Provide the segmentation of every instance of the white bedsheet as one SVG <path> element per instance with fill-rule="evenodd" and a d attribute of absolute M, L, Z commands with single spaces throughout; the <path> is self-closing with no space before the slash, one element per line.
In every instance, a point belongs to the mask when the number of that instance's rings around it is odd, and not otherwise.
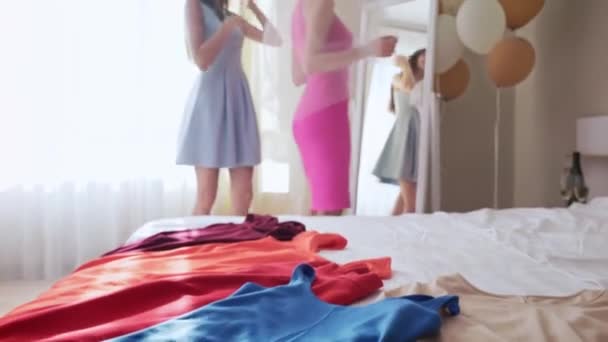
<path fill-rule="evenodd" d="M 322 252 L 323 256 L 340 263 L 366 258 L 388 256 L 392 258 L 393 277 L 385 283 L 385 288 L 389 289 L 416 281 L 430 281 L 441 275 L 460 273 L 476 286 L 493 293 L 520 295 L 569 295 L 584 289 L 608 288 L 608 199 L 602 199 L 585 206 L 578 206 L 568 209 L 518 209 L 498 211 L 482 210 L 466 214 L 449 214 L 415 215 L 396 217 L 282 217 L 281 220 L 297 220 L 305 224 L 309 230 L 338 233 L 350 240 L 347 249 L 343 251 Z M 169 219 L 148 223 L 134 233 L 129 243 L 162 231 L 195 228 L 218 222 L 240 222 L 243 218 L 225 217 L 193 217 Z"/>

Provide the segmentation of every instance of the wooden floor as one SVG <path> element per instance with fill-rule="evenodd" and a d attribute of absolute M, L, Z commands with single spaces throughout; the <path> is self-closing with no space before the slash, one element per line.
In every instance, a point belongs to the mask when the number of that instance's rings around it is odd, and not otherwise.
<path fill-rule="evenodd" d="M 34 299 L 40 294 L 49 288 L 54 283 L 51 281 L 17 281 L 13 282 L 0 282 L 0 317 L 4 315 L 16 307 Z"/>

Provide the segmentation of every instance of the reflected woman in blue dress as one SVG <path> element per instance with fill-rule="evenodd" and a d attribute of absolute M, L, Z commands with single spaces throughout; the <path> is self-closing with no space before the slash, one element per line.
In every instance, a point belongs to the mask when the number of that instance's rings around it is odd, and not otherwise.
<path fill-rule="evenodd" d="M 239 16 L 228 11 L 227 0 L 187 0 L 185 9 L 186 19 L 187 46 L 190 58 L 200 71 L 186 108 L 179 136 L 177 156 L 177 164 L 194 166 L 197 180 L 197 197 L 193 215 L 210 215 L 217 194 L 219 170 L 225 168 L 230 169 L 231 183 L 231 197 L 234 215 L 247 215 L 253 198 L 252 181 L 254 167 L 260 163 L 260 141 L 256 115 L 248 82 L 241 63 L 242 50 L 244 37 L 266 45 L 277 46 L 282 44 L 279 34 L 253 0 L 245 1 L 247 8 L 253 12 L 263 28 L 259 30 Z"/>
<path fill-rule="evenodd" d="M 418 147 L 420 120 L 419 106 L 422 95 L 422 81 L 424 77 L 425 55 L 425 49 L 417 50 L 411 57 L 397 57 L 396 61 L 402 72 L 395 76 L 391 89 L 391 96 L 390 111 L 396 114 L 395 123 L 377 163 L 373 173 L 383 183 L 400 185 L 400 193 L 393 210 L 393 215 L 398 215 L 415 212 L 418 160 Z"/>

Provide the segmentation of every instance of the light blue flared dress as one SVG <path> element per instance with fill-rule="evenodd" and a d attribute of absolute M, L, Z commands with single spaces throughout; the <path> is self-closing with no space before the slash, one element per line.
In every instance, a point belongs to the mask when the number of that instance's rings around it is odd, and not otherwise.
<path fill-rule="evenodd" d="M 201 73 L 198 77 L 187 104 L 179 136 L 177 154 L 177 164 L 213 168 L 232 168 L 254 166 L 260 163 L 261 158 L 259 134 L 256 115 L 248 82 L 242 67 L 241 56 L 244 37 L 240 29 L 236 29 L 225 42 L 223 48 L 207 71 Z M 208 39 L 221 27 L 222 22 L 211 8 L 201 3 L 204 20 L 204 38 Z"/>
<path fill-rule="evenodd" d="M 394 89 L 394 96 L 396 120 L 373 172 L 379 179 L 382 183 L 393 184 L 399 184 L 400 181 L 404 181 L 417 182 L 418 139 L 420 122 L 419 112 L 416 107 L 411 102 L 410 94 Z"/>

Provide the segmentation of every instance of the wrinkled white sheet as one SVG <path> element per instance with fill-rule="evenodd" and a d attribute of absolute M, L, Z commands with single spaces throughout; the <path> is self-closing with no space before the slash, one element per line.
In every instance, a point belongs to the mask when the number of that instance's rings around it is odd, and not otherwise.
<path fill-rule="evenodd" d="M 599 199 L 586 206 L 575 206 L 569 209 L 542 209 L 482 210 L 465 214 L 438 213 L 430 215 L 415 215 L 399 217 L 281 217 L 280 220 L 297 220 L 305 224 L 309 230 L 342 234 L 350 241 L 346 250 L 321 253 L 329 259 L 341 263 L 366 258 L 386 256 L 392 256 L 393 278 L 385 282 L 385 288 L 389 289 L 416 281 L 430 281 L 441 275 L 460 273 L 478 287 L 494 293 L 520 295 L 569 295 L 584 289 L 608 288 L 608 199 Z M 243 218 L 225 217 L 190 217 L 163 220 L 148 223 L 134 233 L 128 242 L 132 242 L 162 231 L 200 227 L 219 222 L 240 222 Z"/>

